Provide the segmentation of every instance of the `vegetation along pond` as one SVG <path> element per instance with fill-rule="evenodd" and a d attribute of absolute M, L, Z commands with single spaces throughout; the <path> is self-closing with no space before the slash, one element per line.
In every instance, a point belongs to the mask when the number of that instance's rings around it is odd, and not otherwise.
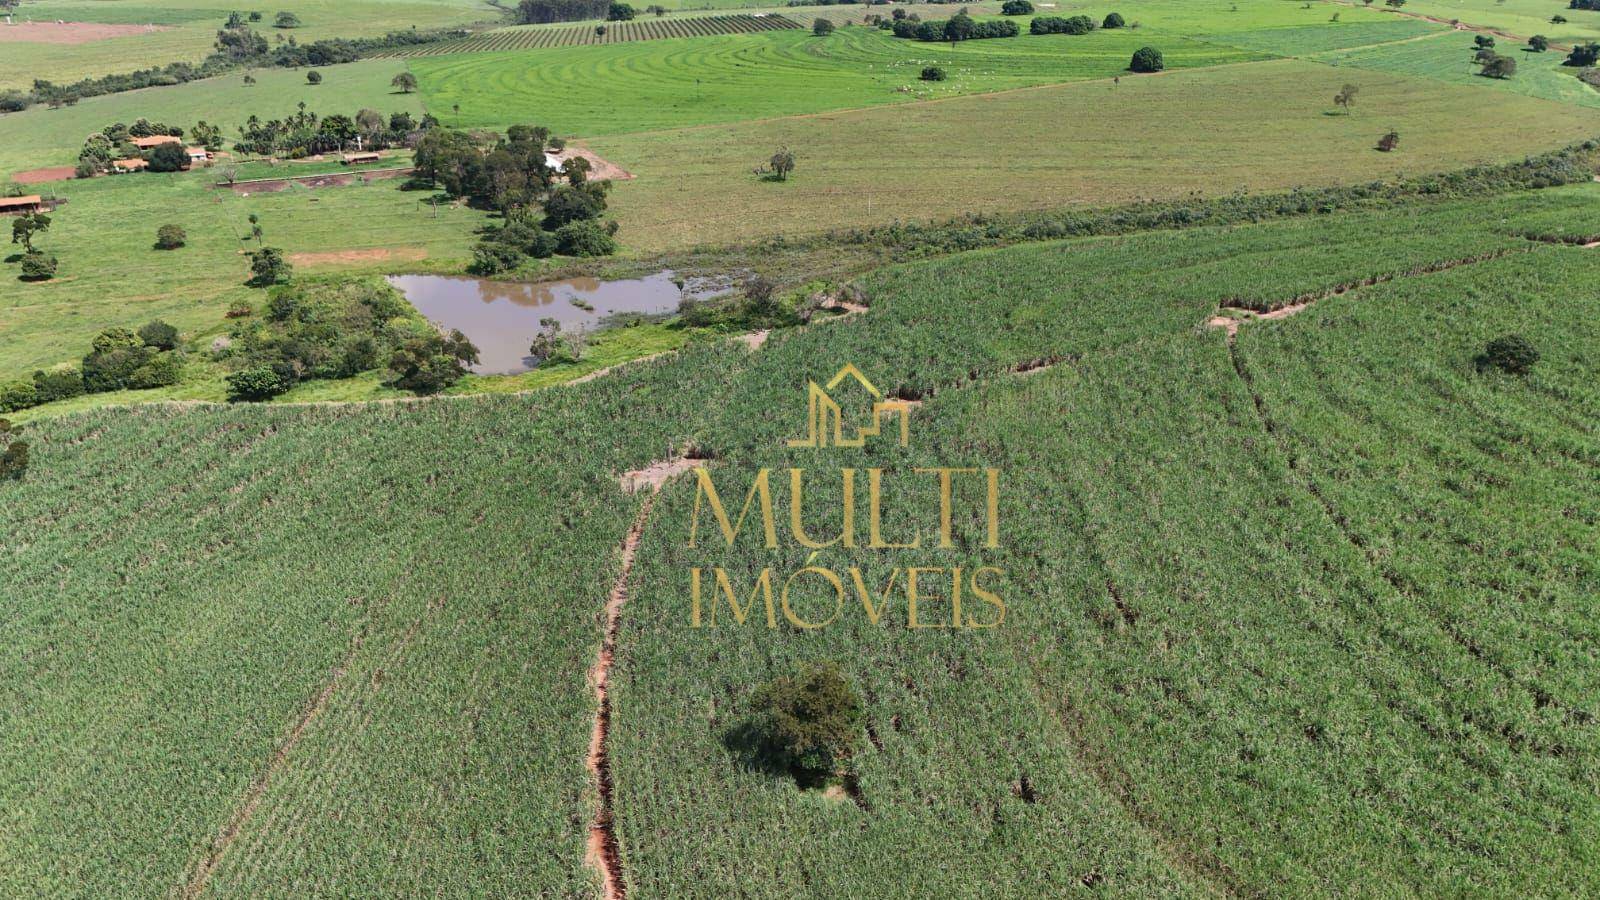
<path fill-rule="evenodd" d="M 537 362 L 529 355 L 530 344 L 543 327 L 540 320 L 555 319 L 563 332 L 594 331 L 606 325 L 610 317 L 629 314 L 656 316 L 675 313 L 684 300 L 712 296 L 719 291 L 710 282 L 694 279 L 681 282 L 668 270 L 642 278 L 606 281 L 586 277 L 539 283 L 510 283 L 463 276 L 410 275 L 392 276 L 388 279 L 425 317 L 447 329 L 460 329 L 480 350 L 480 363 L 472 368 L 479 374 L 516 374 L 533 368 Z"/>

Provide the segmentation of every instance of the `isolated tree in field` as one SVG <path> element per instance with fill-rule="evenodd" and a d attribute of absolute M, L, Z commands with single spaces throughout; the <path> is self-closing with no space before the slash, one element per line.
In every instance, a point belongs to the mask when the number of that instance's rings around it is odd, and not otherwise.
<path fill-rule="evenodd" d="M 1543 35 L 1534 35 L 1528 39 L 1528 48 L 1534 52 L 1542 53 L 1547 51 L 1549 46 L 1549 41 L 1547 37 Z"/>
<path fill-rule="evenodd" d="M 253 75 L 247 73 L 243 77 L 242 82 L 247 86 L 254 86 L 257 82 Z"/>
<path fill-rule="evenodd" d="M 1550 24 L 1565 24 L 1568 20 L 1564 16 L 1558 15 L 1553 15 L 1550 20 Z"/>
<path fill-rule="evenodd" d="M 323 79 L 321 73 L 314 69 L 307 71 L 306 79 L 308 84 L 313 85 L 320 85 Z"/>
<path fill-rule="evenodd" d="M 946 80 L 946 72 L 942 68 L 935 66 L 923 67 L 919 78 L 924 81 L 937 82 Z"/>
<path fill-rule="evenodd" d="M 1161 51 L 1153 47 L 1146 46 L 1139 49 L 1133 54 L 1129 68 L 1132 72 L 1141 73 L 1152 73 L 1162 71 L 1164 67 L 1164 59 Z"/>
<path fill-rule="evenodd" d="M 1383 152 L 1390 152 L 1397 148 L 1400 138 L 1398 132 L 1392 129 L 1379 138 L 1377 149 Z"/>
<path fill-rule="evenodd" d="M 157 249 L 172 250 L 186 246 L 186 231 L 178 224 L 165 224 L 158 229 L 155 245 Z"/>
<path fill-rule="evenodd" d="M 604 24 L 595 26 L 594 33 L 598 36 L 604 36 L 607 32 L 607 28 Z"/>
<path fill-rule="evenodd" d="M 621 2 L 612 2 L 608 8 L 607 21 L 629 21 L 635 18 L 636 13 L 634 7 L 627 3 Z"/>
<path fill-rule="evenodd" d="M 658 17 L 662 17 L 666 15 L 668 11 L 664 6 L 657 4 L 653 4 L 648 6 L 647 6 L 645 11 Z"/>
<path fill-rule="evenodd" d="M 302 23 L 294 13 L 285 11 L 277 14 L 274 21 L 274 27 L 282 29 L 290 29 L 300 27 Z"/>
<path fill-rule="evenodd" d="M 416 90 L 418 86 L 418 82 L 415 76 L 409 72 L 401 72 L 394 77 L 391 81 L 391 87 L 395 87 L 403 93 L 408 94 Z"/>
<path fill-rule="evenodd" d="M 1028 0 L 1005 0 L 1001 8 L 1002 14 L 1010 16 L 1017 15 L 1031 15 L 1035 10 L 1034 5 Z"/>
<path fill-rule="evenodd" d="M 1474 41 L 1475 47 L 1480 50 L 1485 49 L 1491 49 L 1495 47 L 1495 41 L 1494 37 L 1480 34 L 1474 37 Z"/>
<path fill-rule="evenodd" d="M 284 257 L 282 251 L 277 248 L 263 247 L 249 254 L 252 274 L 251 286 L 265 287 L 288 281 L 292 273 L 292 266 Z"/>
<path fill-rule="evenodd" d="M 814 21 L 812 29 L 814 35 L 821 37 L 831 35 L 835 29 L 834 23 L 827 19 L 819 18 Z"/>
<path fill-rule="evenodd" d="M 1406 0 L 1385 0 L 1387 6 L 1398 9 L 1405 5 Z"/>
<path fill-rule="evenodd" d="M 263 18 L 263 14 L 259 11 L 251 11 L 248 15 L 248 21 L 253 22 L 260 22 Z"/>
<path fill-rule="evenodd" d="M 22 277 L 26 280 L 33 281 L 43 281 L 54 277 L 57 272 L 58 264 L 55 257 L 38 251 L 32 251 L 24 254 L 21 264 Z"/>
<path fill-rule="evenodd" d="M 1508 334 L 1490 341 L 1478 361 L 1479 369 L 1491 367 L 1509 374 L 1518 375 L 1527 374 L 1538 361 L 1541 355 L 1529 340 L 1518 334 Z"/>
<path fill-rule="evenodd" d="M 1480 74 L 1488 77 L 1500 79 L 1507 78 L 1515 74 L 1517 66 L 1516 60 L 1509 56 L 1496 56 L 1483 62 Z"/>
<path fill-rule="evenodd" d="M 786 147 L 781 148 L 772 155 L 769 161 L 769 166 L 778 181 L 786 181 L 788 176 L 794 170 L 796 163 L 795 154 Z"/>
<path fill-rule="evenodd" d="M 1335 104 L 1345 110 L 1347 114 L 1354 103 L 1355 98 L 1359 90 L 1359 86 L 1352 84 L 1345 84 L 1335 96 L 1334 99 Z"/>
<path fill-rule="evenodd" d="M 824 776 L 837 773 L 850 759 L 861 739 L 863 712 L 860 697 L 834 663 L 810 664 L 795 675 L 777 677 L 758 690 L 752 699 L 752 712 L 748 726 L 757 751 L 772 766 L 806 776 Z"/>
<path fill-rule="evenodd" d="M 1112 12 L 1103 18 L 1102 28 L 1107 29 L 1113 29 L 1125 27 L 1126 23 L 1124 18 L 1120 13 Z"/>
<path fill-rule="evenodd" d="M 33 237 L 48 231 L 51 225 L 51 217 L 43 213 L 35 212 L 30 212 L 14 219 L 12 225 L 12 243 L 21 245 L 25 253 L 34 253 Z"/>

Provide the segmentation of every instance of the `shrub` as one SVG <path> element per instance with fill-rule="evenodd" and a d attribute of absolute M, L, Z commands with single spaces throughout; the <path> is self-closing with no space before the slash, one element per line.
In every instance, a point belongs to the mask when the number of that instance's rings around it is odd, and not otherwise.
<path fill-rule="evenodd" d="M 1547 51 L 1549 46 L 1549 41 L 1547 37 L 1543 35 L 1534 35 L 1528 39 L 1528 46 L 1532 51 L 1541 53 Z"/>
<path fill-rule="evenodd" d="M 11 480 L 20 479 L 27 469 L 29 461 L 29 446 L 26 442 L 18 440 L 14 437 L 14 428 L 9 421 L 0 418 L 0 441 L 6 444 L 4 452 L 0 454 L 0 479 Z"/>
<path fill-rule="evenodd" d="M 1035 10 L 1034 5 L 1028 0 L 1005 0 L 1001 8 L 1001 14 L 1011 16 L 1032 14 Z"/>
<path fill-rule="evenodd" d="M 935 66 L 929 66 L 922 69 L 920 75 L 920 79 L 924 81 L 935 82 L 944 81 L 947 77 L 946 73 L 942 68 Z"/>
<path fill-rule="evenodd" d="M 169 351 L 176 348 L 179 333 L 176 328 L 160 320 L 155 320 L 143 326 L 138 330 L 137 335 L 145 345 L 154 348 L 159 351 Z"/>
<path fill-rule="evenodd" d="M 228 399 L 235 402 L 246 401 L 265 401 L 286 392 L 292 385 L 291 379 L 272 366 L 260 365 L 227 375 Z"/>
<path fill-rule="evenodd" d="M 807 665 L 798 675 L 778 677 L 761 688 L 752 699 L 752 715 L 749 726 L 758 748 L 767 761 L 777 767 L 801 773 L 834 773 L 851 756 L 860 738 L 863 715 L 859 696 L 833 663 Z"/>
<path fill-rule="evenodd" d="M 1161 51 L 1155 48 L 1147 46 L 1139 49 L 1133 55 L 1129 67 L 1131 71 L 1138 73 L 1152 73 L 1162 71 L 1164 67 L 1164 61 Z"/>
<path fill-rule="evenodd" d="M 1517 334 L 1510 334 L 1495 339 L 1489 342 L 1479 360 L 1480 368 L 1491 367 L 1506 373 L 1516 375 L 1523 375 L 1528 373 L 1540 358 L 1539 352 L 1526 338 Z"/>
<path fill-rule="evenodd" d="M 1476 49 L 1491 49 L 1495 47 L 1495 38 L 1488 35 L 1479 34 L 1475 36 L 1474 41 Z"/>
<path fill-rule="evenodd" d="M 606 17 L 608 21 L 628 21 L 634 19 L 636 14 L 634 7 L 627 3 L 621 2 L 613 2 L 609 5 Z"/>
<path fill-rule="evenodd" d="M 1125 27 L 1126 23 L 1124 18 L 1118 13 L 1112 12 L 1105 17 L 1101 27 L 1105 29 L 1112 29 Z"/>
<path fill-rule="evenodd" d="M 1590 42 L 1574 46 L 1564 61 L 1563 65 L 1575 67 L 1587 67 L 1594 66 L 1600 59 L 1600 43 Z"/>
<path fill-rule="evenodd" d="M 389 363 L 392 386 L 420 394 L 432 394 L 451 386 L 467 373 L 466 366 L 477 363 L 479 350 L 458 330 L 452 330 L 448 336 L 432 332 L 411 338 L 393 351 Z"/>
<path fill-rule="evenodd" d="M 50 279 L 57 273 L 58 263 L 56 257 L 37 251 L 25 253 L 21 263 L 22 278 L 29 281 L 41 281 Z"/>
<path fill-rule="evenodd" d="M 1517 66 L 1515 58 L 1507 56 L 1493 55 L 1490 59 L 1483 61 L 1480 74 L 1491 78 L 1504 79 L 1515 74 Z"/>
<path fill-rule="evenodd" d="M 605 256 L 613 254 L 616 249 L 616 241 L 600 224 L 591 220 L 579 220 L 561 226 L 555 233 L 557 252 L 563 255 L 582 257 Z"/>
<path fill-rule="evenodd" d="M 155 247 L 164 250 L 173 250 L 185 246 L 186 242 L 186 232 L 181 226 L 174 224 L 162 225 L 158 230 Z"/>
<path fill-rule="evenodd" d="M 474 248 L 473 261 L 468 268 L 473 274 L 489 276 L 516 269 L 524 262 L 524 254 L 517 247 L 497 241 L 485 239 Z"/>
<path fill-rule="evenodd" d="M 1082 35 L 1092 32 L 1096 26 L 1092 19 L 1084 15 L 1076 15 L 1071 17 L 1043 16 L 1033 19 L 1030 24 L 1030 33 L 1037 35 L 1050 34 Z"/>
<path fill-rule="evenodd" d="M 69 367 L 49 370 L 36 371 L 33 376 L 33 381 L 37 403 L 41 404 L 79 396 L 87 392 L 81 370 Z"/>
<path fill-rule="evenodd" d="M 39 403 L 37 388 L 32 380 L 21 380 L 12 382 L 0 384 L 0 413 L 8 413 L 33 407 Z"/>
<path fill-rule="evenodd" d="M 295 14 L 291 12 L 284 11 L 277 14 L 274 21 L 274 27 L 282 29 L 287 29 L 300 27 L 301 22 Z"/>
<path fill-rule="evenodd" d="M 835 26 L 833 22 L 827 19 L 821 18 L 817 18 L 813 24 L 812 31 L 815 36 L 827 36 L 832 34 L 835 30 Z"/>
<path fill-rule="evenodd" d="M 146 389 L 166 386 L 175 384 L 180 380 L 181 366 L 178 355 L 174 353 L 157 353 L 130 374 L 126 386 L 130 389 Z"/>
<path fill-rule="evenodd" d="M 146 345 L 138 335 L 126 328 L 115 327 L 104 330 L 93 339 L 91 352 L 82 360 L 83 383 L 88 392 L 101 392 L 125 389 L 133 386 L 134 374 L 151 361 L 158 351 Z"/>
<path fill-rule="evenodd" d="M 1376 148 L 1382 152 L 1390 152 L 1397 148 L 1400 137 L 1397 131 L 1391 130 L 1381 137 Z"/>
<path fill-rule="evenodd" d="M 307 83 L 311 85 L 319 85 L 322 83 L 323 77 L 319 71 L 314 69 L 308 71 L 306 77 Z"/>

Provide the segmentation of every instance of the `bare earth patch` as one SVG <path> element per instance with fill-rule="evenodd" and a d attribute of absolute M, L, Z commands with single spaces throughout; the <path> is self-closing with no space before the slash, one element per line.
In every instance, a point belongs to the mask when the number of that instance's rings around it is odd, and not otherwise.
<path fill-rule="evenodd" d="M 406 247 L 404 248 L 377 248 L 357 250 L 293 253 L 288 256 L 289 261 L 295 265 L 314 266 L 325 265 L 332 266 L 394 261 L 417 261 L 427 258 L 427 249 L 419 247 Z"/>
<path fill-rule="evenodd" d="M 596 180 L 629 180 L 636 177 L 620 167 L 600 157 L 587 147 L 574 143 L 567 145 L 566 149 L 555 155 L 562 161 L 575 157 L 581 157 L 588 160 L 591 166 L 590 177 Z"/>
<path fill-rule="evenodd" d="M 704 459 L 682 457 L 658 461 L 645 468 L 628 472 L 619 479 L 622 487 L 627 493 L 635 493 L 648 487 L 652 492 L 659 490 L 665 482 L 677 475 L 704 465 Z"/>
<path fill-rule="evenodd" d="M 74 166 L 55 166 L 26 171 L 13 174 L 10 179 L 17 184 L 27 184 L 69 180 L 75 177 L 76 170 Z M 4 34 L 4 29 L 0 26 L 0 34 Z"/>
<path fill-rule="evenodd" d="M 113 38 L 164 31 L 167 27 L 152 25 L 88 23 L 65 22 L 32 22 L 9 25 L 0 24 L 0 42 L 38 43 L 68 45 L 76 45 Z"/>

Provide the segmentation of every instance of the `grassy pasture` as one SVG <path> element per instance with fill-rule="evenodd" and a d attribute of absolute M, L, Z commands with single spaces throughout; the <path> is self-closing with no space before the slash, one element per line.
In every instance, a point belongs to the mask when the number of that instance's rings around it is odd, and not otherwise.
<path fill-rule="evenodd" d="M 540 121 L 563 133 L 584 137 L 872 106 L 1072 80 L 1112 77 L 1125 69 L 1134 50 L 1156 39 L 1148 33 L 1101 31 L 1082 37 L 1055 35 L 964 42 L 955 47 L 897 39 L 875 29 L 851 26 L 823 39 L 802 30 L 526 52 L 484 53 L 414 60 L 411 64 L 429 108 L 450 124 L 495 128 L 522 121 Z M 1160 41 L 1169 67 L 1177 69 L 1248 60 L 1262 55 L 1165 35 Z M 919 82 L 920 69 L 932 63 L 946 68 L 951 78 L 943 83 Z"/>
<path fill-rule="evenodd" d="M 73 45 L 8 42 L 0 43 L 0 89 L 28 87 L 36 77 L 61 83 L 179 61 L 198 62 L 212 51 L 216 34 L 233 8 L 204 0 L 175 0 L 157 3 L 145 0 L 87 3 L 79 1 L 34 0 L 19 8 L 17 21 L 57 21 L 163 25 L 164 30 Z M 500 11 L 478 0 L 283 0 L 261 9 L 265 20 L 252 25 L 270 41 L 291 35 L 300 43 L 330 38 L 377 36 L 414 27 L 420 30 L 501 19 Z M 298 14 L 304 27 L 286 30 L 271 27 L 278 10 Z"/>
<path fill-rule="evenodd" d="M 62 192 L 70 201 L 57 211 L 51 231 L 38 242 L 61 260 L 61 276 L 36 285 L 18 281 L 10 264 L 0 282 L 0 327 L 11 337 L 0 348 L 0 371 L 13 378 L 40 367 L 81 357 L 94 333 L 113 325 L 133 327 L 159 317 L 195 336 L 225 330 L 222 314 L 236 301 L 260 299 L 261 291 L 243 286 L 250 273 L 242 252 L 255 246 L 240 240 L 250 234 L 249 213 L 259 214 L 267 243 L 292 254 L 328 254 L 343 251 L 376 251 L 365 263 L 366 267 L 422 266 L 429 259 L 465 260 L 484 213 L 448 205 L 425 207 L 426 192 L 404 192 L 395 180 L 317 189 L 299 188 L 244 196 L 213 187 L 215 169 L 182 174 L 119 176 L 67 183 Z M 185 227 L 189 245 L 173 252 L 153 249 L 156 228 L 169 222 Z M 341 267 L 338 258 L 312 257 L 305 271 Z"/>
<path fill-rule="evenodd" d="M 1328 64 L 1433 78 L 1486 89 L 1507 91 L 1592 108 L 1600 108 L 1600 92 L 1574 77 L 1577 70 L 1560 65 L 1566 54 L 1554 51 L 1539 53 L 1526 52 L 1521 46 L 1496 47 L 1497 51 L 1512 56 L 1517 62 L 1517 73 L 1506 79 L 1487 78 L 1479 74 L 1481 68 L 1473 59 L 1475 51 L 1471 33 L 1449 31 L 1417 41 L 1317 54 L 1313 58 Z"/>
<path fill-rule="evenodd" d="M 1541 34 L 1562 43 L 1600 39 L 1600 12 L 1567 9 L 1565 3 L 1540 0 L 1410 0 L 1404 8 L 1405 13 L 1429 16 L 1448 21 L 1458 19 L 1467 24 L 1498 30 L 1524 37 Z M 1549 21 L 1553 15 L 1562 15 L 1568 19 L 1568 23 L 1556 24 Z"/>
<path fill-rule="evenodd" d="M 1448 26 L 1412 18 L 1392 18 L 1385 20 L 1275 28 L 1264 28 L 1206 34 L 1205 40 L 1283 56 L 1304 56 L 1331 51 L 1416 40 L 1428 35 L 1450 32 Z"/>
<path fill-rule="evenodd" d="M 0 506 L 0 529 L 23 537 L 0 560 L 14 599 L 0 625 L 0 700 L 18 751 L 0 759 L 0 795 L 12 823 L 0 836 L 0 887 L 9 893 L 157 895 L 179 890 L 290 730 L 330 679 L 337 685 L 274 774 L 208 884 L 217 897 L 336 893 L 351 885 L 391 894 L 587 895 L 597 888 L 582 859 L 594 799 L 583 764 L 593 700 L 586 679 L 620 539 L 639 506 L 612 479 L 690 441 L 715 452 L 718 478 L 793 461 L 805 380 L 854 361 L 887 390 L 934 392 L 914 416 L 912 446 L 829 451 L 828 465 L 1001 465 L 1009 622 L 986 634 L 927 633 L 851 619 L 809 635 L 750 627 L 688 628 L 685 566 L 802 565 L 810 553 L 686 548 L 692 492 L 680 481 L 657 502 L 635 568 L 614 677 L 612 746 L 622 855 L 631 896 L 858 896 L 863 883 L 908 896 L 1034 896 L 1076 883 L 1123 895 L 1295 892 L 1593 892 L 1595 830 L 1592 635 L 1581 599 L 1593 594 L 1595 353 L 1594 252 L 1510 239 L 1504 228 L 1592 208 L 1596 187 L 1244 226 L 1024 246 L 896 267 L 868 278 L 869 314 L 776 336 L 757 354 L 720 342 L 559 392 L 396 405 L 107 410 L 37 424 L 34 466 Z M 873 736 L 854 761 L 866 809 L 745 767 L 722 741 L 754 685 L 802 660 L 842 659 L 864 693 Z M 1279 301 L 1362 279 L 1398 275 L 1279 322 L 1246 324 L 1239 335 L 1240 377 L 1221 334 L 1198 327 L 1222 300 Z M 1515 328 L 1535 339 L 1547 361 L 1525 382 L 1473 372 L 1470 357 L 1488 337 Z M 1405 276 L 1420 267 L 1511 247 L 1526 251 L 1432 275 Z M 886 532 L 906 535 L 916 506 L 891 498 Z M 1004 371 L 1043 354 L 1066 361 L 1022 379 Z M 806 524 L 826 535 L 826 488 Z M 901 556 L 866 561 L 876 582 Z M 848 564 L 834 547 L 817 564 Z"/>
<path fill-rule="evenodd" d="M 616 185 L 612 201 L 630 249 L 651 250 L 810 232 L 870 223 L 1060 206 L 1291 188 L 1442 170 L 1474 162 L 1500 160 L 1591 136 L 1600 122 L 1592 111 L 1501 91 L 1287 60 L 1135 78 L 1065 85 L 937 102 L 593 139 L 591 147 L 639 177 Z M 768 183 L 749 173 L 774 147 L 794 147 L 800 161 L 787 183 Z M 1331 99 L 1345 81 L 1362 86 L 1356 115 L 1334 115 Z M 1389 126 L 1401 131 L 1401 148 L 1387 155 L 1372 148 Z M 1487 120 L 1497 124 L 1462 140 L 1462 128 Z"/>
<path fill-rule="evenodd" d="M 273 69 L 255 71 L 256 85 L 244 85 L 242 73 L 187 84 L 125 92 L 86 99 L 75 105 L 53 110 L 42 106 L 0 117 L 0 174 L 48 166 L 74 164 L 86 136 L 116 122 L 130 123 L 141 117 L 187 127 L 202 119 L 221 127 L 230 145 L 239 127 L 252 113 L 265 120 L 292 114 L 300 101 L 319 114 L 340 113 L 351 116 L 362 107 L 373 107 L 386 114 L 402 110 L 419 116 L 423 110 L 421 95 L 396 93 L 389 83 L 405 67 L 401 61 L 361 61 L 326 69 L 321 85 L 308 85 L 304 71 Z"/>

